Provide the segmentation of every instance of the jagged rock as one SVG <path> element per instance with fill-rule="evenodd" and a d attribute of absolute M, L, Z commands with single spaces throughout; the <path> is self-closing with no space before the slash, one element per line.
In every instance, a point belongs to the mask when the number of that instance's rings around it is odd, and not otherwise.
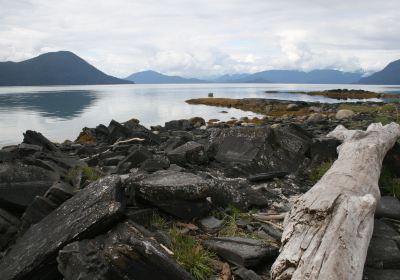
<path fill-rule="evenodd" d="M 221 167 L 226 169 L 229 176 L 248 175 L 260 173 L 279 171 L 285 171 L 291 173 L 299 169 L 306 156 L 311 144 L 311 138 L 309 134 L 303 130 L 293 125 L 273 129 L 266 127 L 241 127 L 217 130 L 213 131 L 210 137 L 211 141 L 211 145 L 210 149 L 215 151 L 215 159 L 223 165 Z"/>
<path fill-rule="evenodd" d="M 124 223 L 117 226 L 106 234 L 91 240 L 85 240 L 69 244 L 61 250 L 57 259 L 59 264 L 58 268 L 63 275 L 65 280 L 73 280 L 77 279 L 86 280 L 98 279 L 107 280 L 118 280 L 133 279 L 137 280 L 158 279 L 162 280 L 189 279 L 195 279 L 186 271 L 172 258 L 168 254 L 158 243 L 151 239 L 145 237 L 132 225 L 128 223 Z"/>
<path fill-rule="evenodd" d="M 200 227 L 205 231 L 208 232 L 213 233 L 219 230 L 223 223 L 223 220 L 220 220 L 214 217 L 215 216 L 211 216 L 199 220 Z"/>
<path fill-rule="evenodd" d="M 319 137 L 321 138 L 316 138 L 312 139 L 312 142 L 310 150 L 310 155 L 311 159 L 315 162 L 321 162 L 331 160 L 335 160 L 337 157 L 337 148 L 340 144 L 340 143 L 337 139 L 324 137 Z"/>
<path fill-rule="evenodd" d="M 15 153 L 13 153 L 9 151 L 4 150 L 0 150 L 0 163 L 4 162 L 8 162 L 12 161 L 16 157 Z"/>
<path fill-rule="evenodd" d="M 135 177 L 131 178 L 127 183 L 129 187 L 129 196 L 142 199 L 170 214 L 185 219 L 190 219 L 204 216 L 210 210 L 210 206 L 206 199 L 209 193 L 210 183 L 199 176 L 194 174 L 169 170 L 162 170 L 148 175 L 139 180 Z"/>
<path fill-rule="evenodd" d="M 231 205 L 244 211 L 248 209 L 253 206 L 262 207 L 266 207 L 268 204 L 268 198 L 267 194 L 259 190 L 252 189 L 246 180 L 239 178 L 235 179 L 229 178 L 220 178 L 214 180 L 212 187 L 210 190 L 210 195 L 212 200 L 212 204 L 217 206 L 226 207 Z"/>
<path fill-rule="evenodd" d="M 34 131 L 28 130 L 23 134 L 24 136 L 23 143 L 35 145 L 43 147 L 43 149 L 50 151 L 58 151 L 59 149 L 50 141 L 40 133 Z"/>
<path fill-rule="evenodd" d="M 377 217 L 384 217 L 396 219 L 400 219 L 400 202 L 397 198 L 389 196 L 382 196 L 376 208 L 375 215 Z"/>
<path fill-rule="evenodd" d="M 0 202 L 3 208 L 12 211 L 17 211 L 22 212 L 33 200 L 38 195 L 42 195 L 51 187 L 53 183 L 59 180 L 59 176 L 55 173 L 39 167 L 17 163 L 13 164 L 9 163 L 0 164 Z"/>
<path fill-rule="evenodd" d="M 274 172 L 262 173 L 251 175 L 248 178 L 249 181 L 254 182 L 267 181 L 276 178 L 280 178 L 284 177 L 289 174 L 288 172 L 284 171 L 276 171 Z"/>
<path fill-rule="evenodd" d="M 22 233 L 26 231 L 31 225 L 35 224 L 40 221 L 49 214 L 56 209 L 58 205 L 57 205 L 53 202 L 45 197 L 37 196 L 27 208 L 23 215 L 21 219 L 20 233 Z"/>
<path fill-rule="evenodd" d="M 168 153 L 167 155 L 171 163 L 179 164 L 183 165 L 187 163 L 198 164 L 202 164 L 207 163 L 208 159 L 206 152 L 205 154 L 205 149 L 203 145 L 193 141 L 189 141 L 181 146 L 169 152 Z"/>
<path fill-rule="evenodd" d="M 103 165 L 106 166 L 113 166 L 118 165 L 119 162 L 125 159 L 125 156 L 119 155 L 111 157 L 108 158 L 105 158 L 103 161 Z"/>
<path fill-rule="evenodd" d="M 268 224 L 265 224 L 261 227 L 263 231 L 273 238 L 280 241 L 282 236 L 282 231 L 279 230 Z"/>
<path fill-rule="evenodd" d="M 170 167 L 170 163 L 169 161 L 166 157 L 160 156 L 156 156 L 153 158 L 147 159 L 141 164 L 140 168 L 148 172 L 154 172 L 160 170 L 167 169 Z"/>
<path fill-rule="evenodd" d="M 240 266 L 249 267 L 254 267 L 268 260 L 274 259 L 278 254 L 278 248 L 267 245 L 263 242 L 259 240 L 237 237 L 221 237 L 219 238 L 214 238 L 204 241 L 203 244 L 209 249 L 216 252 L 220 257 L 232 263 Z"/>
<path fill-rule="evenodd" d="M 56 257 L 59 250 L 72 241 L 86 238 L 90 238 L 101 234 L 117 221 L 121 216 L 125 206 L 124 199 L 125 197 L 122 190 L 119 177 L 115 176 L 109 176 L 92 183 L 72 198 L 68 200 L 38 223 L 30 227 L 24 235 L 18 239 L 15 245 L 7 253 L 0 264 L 0 279 L 5 280 L 17 279 L 22 280 L 48 280 L 59 279 L 56 264 Z"/>
<path fill-rule="evenodd" d="M 1 251 L 6 248 L 10 245 L 10 241 L 13 240 L 13 239 L 17 232 L 20 221 L 17 217 L 5 210 L 0 208 L 0 251 Z"/>
<path fill-rule="evenodd" d="M 60 205 L 68 199 L 72 197 L 74 195 L 74 191 L 73 187 L 69 184 L 62 182 L 57 182 L 45 193 L 44 197 L 48 198 L 50 200 L 55 204 L 58 206 L 59 205 Z"/>
<path fill-rule="evenodd" d="M 400 270 L 387 270 L 375 269 L 367 268 L 364 272 L 364 276 L 363 280 L 400 280 Z"/>
<path fill-rule="evenodd" d="M 183 119 L 179 120 L 173 120 L 165 123 L 165 129 L 168 130 L 189 130 L 193 127 L 192 126 L 189 120 Z"/>
<path fill-rule="evenodd" d="M 238 277 L 239 280 L 262 280 L 262 277 L 256 274 L 253 270 L 247 269 L 243 267 L 237 268 L 239 269 L 234 270 L 234 275 Z"/>
<path fill-rule="evenodd" d="M 30 155 L 31 155 L 37 152 L 41 152 L 43 149 L 43 147 L 38 145 L 34 145 L 25 143 L 21 143 L 18 147 L 18 153 L 20 157 L 24 157 Z"/>
<path fill-rule="evenodd" d="M 340 110 L 336 113 L 335 117 L 337 120 L 341 120 L 351 118 L 353 115 L 354 117 L 354 112 L 351 110 L 346 109 L 342 109 Z"/>
<path fill-rule="evenodd" d="M 120 161 L 117 167 L 118 171 L 118 173 L 122 174 L 127 172 L 130 168 L 139 167 L 140 164 L 146 160 L 153 157 L 152 156 L 152 155 L 146 148 L 142 147 L 135 147 L 128 156 L 126 156 L 124 160 Z"/>

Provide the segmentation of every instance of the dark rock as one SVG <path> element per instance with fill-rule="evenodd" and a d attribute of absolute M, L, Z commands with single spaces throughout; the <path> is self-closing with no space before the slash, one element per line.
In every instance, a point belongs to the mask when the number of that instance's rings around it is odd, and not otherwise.
<path fill-rule="evenodd" d="M 106 166 L 113 166 L 118 165 L 119 162 L 125 159 L 125 156 L 120 155 L 118 156 L 110 157 L 103 160 L 103 165 Z"/>
<path fill-rule="evenodd" d="M 363 280 L 400 280 L 400 271 L 399 269 L 395 270 L 384 270 L 378 269 L 366 268 L 364 272 L 364 276 Z"/>
<path fill-rule="evenodd" d="M 3 208 L 7 209 L 13 212 L 14 211 L 22 212 L 33 200 L 35 196 L 42 195 L 51 187 L 53 183 L 59 180 L 59 175 L 39 167 L 16 163 L 14 164 L 4 163 L 0 165 L 0 202 Z"/>
<path fill-rule="evenodd" d="M 5 162 L 9 162 L 13 160 L 14 158 L 15 160 L 16 154 L 5 150 L 0 150 L 0 163 Z"/>
<path fill-rule="evenodd" d="M 44 197 L 38 196 L 37 196 L 29 206 L 28 206 L 21 219 L 20 233 L 22 233 L 26 231 L 30 226 L 37 223 L 57 208 L 58 205 L 57 205 L 50 200 Z"/>
<path fill-rule="evenodd" d="M 31 155 L 37 152 L 41 152 L 43 150 L 42 146 L 35 145 L 23 143 L 21 143 L 18 147 L 18 155 L 21 157 L 23 157 Z"/>
<path fill-rule="evenodd" d="M 366 262 L 366 266 L 374 268 L 395 269 L 400 268 L 400 251 L 395 241 L 389 239 L 378 237 L 373 237 L 370 242 L 368 249 L 367 257 Z"/>
<path fill-rule="evenodd" d="M 167 170 L 163 170 L 150 174 L 139 180 L 135 178 L 131 179 L 127 184 L 129 185 L 129 195 L 143 199 L 158 207 L 168 213 L 184 219 L 191 219 L 191 218 L 204 216 L 209 210 L 210 206 L 206 199 L 209 193 L 209 182 L 196 175 L 189 173 Z"/>
<path fill-rule="evenodd" d="M 389 224 L 387 222 L 376 219 L 375 218 L 374 223 L 373 237 L 379 237 L 385 239 L 390 239 L 396 241 L 400 246 L 400 233 L 399 233 Z"/>
<path fill-rule="evenodd" d="M 289 174 L 288 172 L 284 171 L 276 171 L 274 172 L 262 173 L 251 175 L 248 178 L 249 181 L 253 182 L 257 182 L 270 180 L 276 178 L 280 178 L 284 177 Z"/>
<path fill-rule="evenodd" d="M 69 184 L 62 182 L 57 182 L 45 193 L 44 197 L 48 198 L 50 200 L 55 204 L 58 206 L 70 198 L 74 195 L 74 191 L 73 187 Z"/>
<path fill-rule="evenodd" d="M 246 180 L 238 178 L 237 179 L 227 178 L 214 179 L 212 187 L 210 190 L 210 195 L 212 200 L 212 204 L 217 206 L 226 207 L 231 205 L 244 211 L 248 209 L 253 206 L 258 207 L 266 207 L 268 204 L 268 195 L 260 190 L 256 190 L 252 188 Z"/>
<path fill-rule="evenodd" d="M 168 153 L 167 155 L 171 163 L 180 164 L 184 165 L 184 164 L 188 163 L 197 164 L 202 164 L 207 163 L 208 159 L 207 155 L 205 152 L 204 146 L 198 143 L 193 141 L 189 141 L 181 146 L 169 152 Z"/>
<path fill-rule="evenodd" d="M 375 215 L 375 217 L 384 217 L 396 219 L 400 219 L 400 202 L 397 198 L 389 196 L 382 196 L 376 208 Z"/>
<path fill-rule="evenodd" d="M 130 134 L 128 128 L 125 127 L 121 124 L 114 120 L 111 120 L 111 121 L 108 127 L 109 135 L 109 143 L 111 144 L 115 142 L 120 139 L 124 139 L 129 138 Z"/>
<path fill-rule="evenodd" d="M 182 119 L 180 120 L 173 120 L 165 123 L 165 129 L 168 130 L 189 130 L 193 127 L 192 126 L 189 120 Z"/>
<path fill-rule="evenodd" d="M 59 264 L 58 268 L 63 275 L 65 280 L 71 280 L 75 279 L 88 280 L 96 279 L 113 280 L 135 279 L 139 280 L 156 279 L 164 280 L 187 279 L 193 279 L 193 277 L 187 272 L 172 258 L 167 253 L 157 242 L 142 235 L 139 230 L 129 223 L 125 223 L 119 225 L 105 235 L 96 238 L 91 240 L 85 240 L 69 244 L 61 250 L 57 259 Z"/>
<path fill-rule="evenodd" d="M 267 245 L 263 242 L 259 240 L 237 237 L 225 237 L 223 238 L 214 238 L 206 241 L 205 240 L 203 244 L 209 249 L 216 252 L 220 257 L 232 263 L 240 266 L 249 267 L 254 267 L 268 260 L 272 260 L 278 256 L 278 248 Z"/>
<path fill-rule="evenodd" d="M 340 143 L 337 139 L 331 138 L 322 137 L 320 138 L 313 138 L 310 150 L 310 155 L 311 159 L 315 162 L 322 162 L 332 160 L 336 160 L 337 156 L 337 148 L 340 144 Z"/>
<path fill-rule="evenodd" d="M 235 270 L 234 271 L 234 275 L 238 277 L 239 280 L 262 280 L 262 277 L 258 275 L 252 270 L 247 269 L 243 267 L 241 267 Z"/>
<path fill-rule="evenodd" d="M 58 151 L 59 149 L 50 141 L 46 138 L 40 133 L 34 131 L 28 130 L 23 134 L 24 136 L 23 143 L 35 145 L 43 147 L 43 149 L 50 151 Z"/>
<path fill-rule="evenodd" d="M 30 227 L 26 233 L 22 236 L 5 256 L 0 264 L 0 279 L 5 280 L 17 279 L 24 280 L 48 280 L 59 279 L 56 262 L 56 257 L 59 250 L 72 241 L 96 236 L 102 233 L 117 221 L 121 217 L 124 206 L 124 196 L 119 177 L 111 176 L 99 180 L 93 183 L 68 200 L 38 223 Z"/>
<path fill-rule="evenodd" d="M 146 160 L 153 157 L 152 156 L 152 155 L 146 148 L 142 147 L 136 147 L 133 150 L 124 160 L 120 161 L 117 167 L 118 171 L 118 173 L 122 174 L 127 172 L 130 168 L 139 167 L 140 164 Z"/>
<path fill-rule="evenodd" d="M 0 208 L 0 251 L 2 251 L 10 245 L 11 240 L 13 240 L 18 230 L 19 225 L 20 221 L 17 217 L 5 210 Z"/>
<path fill-rule="evenodd" d="M 214 217 L 215 216 L 212 216 L 204 218 L 200 220 L 199 221 L 200 227 L 205 231 L 211 233 L 213 233 L 219 230 L 223 223 L 223 220 L 220 220 Z"/>
<path fill-rule="evenodd" d="M 128 208 L 125 212 L 126 217 L 130 220 L 138 224 L 143 226 L 148 227 L 150 226 L 150 222 L 152 218 L 157 211 L 155 208 L 151 208 L 137 209 Z"/>
<path fill-rule="evenodd" d="M 270 225 L 266 224 L 265 224 L 263 225 L 262 226 L 262 230 L 270 236 L 275 239 L 280 241 L 282 236 L 282 231 L 276 229 Z"/>
<path fill-rule="evenodd" d="M 205 121 L 203 118 L 199 117 L 194 117 L 190 119 L 189 118 L 189 122 L 191 126 L 195 128 L 199 128 L 207 123 Z"/>
<path fill-rule="evenodd" d="M 153 158 L 147 159 L 141 164 L 140 168 L 148 172 L 154 172 L 160 170 L 167 169 L 170 167 L 170 163 L 169 161 L 166 157 L 160 156 L 156 156 Z"/>

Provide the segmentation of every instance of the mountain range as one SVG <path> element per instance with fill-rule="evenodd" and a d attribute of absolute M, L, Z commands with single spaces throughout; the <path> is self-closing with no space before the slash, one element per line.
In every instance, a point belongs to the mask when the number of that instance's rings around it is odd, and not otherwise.
<path fill-rule="evenodd" d="M 229 74 L 206 80 L 176 76 L 170 76 L 152 70 L 137 72 L 132 74 L 124 79 L 117 78 L 106 74 L 88 63 L 78 56 L 71 52 L 65 51 L 59 51 L 42 54 L 34 58 L 19 62 L 0 62 L 0 86 L 24 86 L 47 85 L 78 85 L 101 84 L 128 84 L 132 83 L 147 84 L 183 84 L 206 83 L 291 83 L 316 84 L 400 84 L 400 60 L 394 61 L 387 65 L 384 69 L 364 78 L 362 72 L 345 72 L 336 70 L 328 69 L 315 70 L 307 72 L 295 70 L 268 70 L 255 73 Z"/>
<path fill-rule="evenodd" d="M 0 62 L 0 86 L 25 86 L 48 85 L 79 85 L 102 84 L 130 84 L 132 82 L 107 75 L 88 63 L 78 56 L 71 52 L 65 51 L 51 52 L 40 55 L 34 58 L 19 62 Z"/>

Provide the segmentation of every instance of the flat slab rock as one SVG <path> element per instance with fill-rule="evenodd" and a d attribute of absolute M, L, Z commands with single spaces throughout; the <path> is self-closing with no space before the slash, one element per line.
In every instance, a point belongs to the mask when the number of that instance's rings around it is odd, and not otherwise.
<path fill-rule="evenodd" d="M 13 211 L 23 211 L 33 200 L 35 196 L 42 195 L 51 187 L 53 183 L 59 180 L 59 176 L 57 174 L 36 166 L 27 165 L 19 163 L 12 164 L 10 163 L 0 164 L 0 204 L 6 209 Z"/>
<path fill-rule="evenodd" d="M 269 259 L 274 259 L 278 254 L 278 248 L 268 245 L 263 242 L 259 240 L 237 237 L 223 237 L 219 238 L 215 238 L 205 241 L 203 244 L 209 249 L 216 252 L 219 256 L 228 261 L 232 263 L 240 266 L 249 267 L 253 267 Z"/>
<path fill-rule="evenodd" d="M 144 280 L 150 279 L 165 280 L 186 279 L 190 280 L 195 279 L 180 265 L 154 240 L 144 237 L 138 229 L 128 222 L 116 226 L 106 234 L 89 240 L 84 240 L 71 243 L 66 246 L 61 250 L 57 259 L 59 264 L 58 268 L 62 274 L 65 280 L 73 280 L 77 279 L 84 280 L 100 279 L 105 280 L 123 280 L 127 279 Z"/>
<path fill-rule="evenodd" d="M 86 238 L 90 238 L 100 234 L 106 230 L 119 219 L 125 206 L 123 193 L 120 182 L 120 178 L 116 176 L 110 176 L 99 180 L 91 184 L 61 205 L 54 211 L 38 223 L 29 228 L 26 232 L 7 253 L 0 264 L 0 280 L 49 280 L 58 279 L 58 275 L 56 264 L 56 257 L 59 250 L 72 241 Z"/>

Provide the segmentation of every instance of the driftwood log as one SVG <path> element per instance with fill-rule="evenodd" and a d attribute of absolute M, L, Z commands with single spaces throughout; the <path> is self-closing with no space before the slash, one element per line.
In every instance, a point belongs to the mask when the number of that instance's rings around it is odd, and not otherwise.
<path fill-rule="evenodd" d="M 352 280 L 362 279 L 363 269 L 369 244 L 372 234 L 373 228 L 375 207 L 380 198 L 378 183 L 383 159 L 388 151 L 400 136 L 400 125 L 393 123 L 383 126 L 379 123 L 370 125 L 366 131 L 354 130 L 348 130 L 341 125 L 327 135 L 341 140 L 342 144 L 338 148 L 338 158 L 322 178 L 307 192 L 296 201 L 285 220 L 280 253 L 271 270 L 272 279 L 277 280 L 289 279 Z"/>

